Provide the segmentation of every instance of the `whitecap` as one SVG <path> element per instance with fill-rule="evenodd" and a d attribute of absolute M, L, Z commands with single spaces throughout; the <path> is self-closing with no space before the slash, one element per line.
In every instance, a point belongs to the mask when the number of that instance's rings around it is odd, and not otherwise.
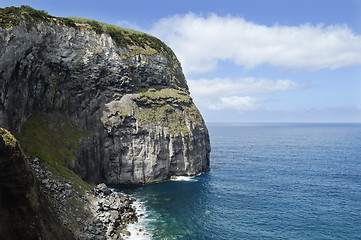
<path fill-rule="evenodd" d="M 185 181 L 194 182 L 198 181 L 193 175 L 192 177 L 186 176 L 172 176 L 170 180 L 173 181 Z"/>

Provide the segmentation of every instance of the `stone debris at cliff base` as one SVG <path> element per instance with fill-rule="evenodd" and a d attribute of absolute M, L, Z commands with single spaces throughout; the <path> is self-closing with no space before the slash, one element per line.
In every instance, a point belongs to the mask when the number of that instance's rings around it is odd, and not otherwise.
<path fill-rule="evenodd" d="M 31 166 L 39 179 L 43 190 L 52 200 L 53 208 L 64 225 L 68 226 L 78 239 L 84 240 L 89 239 L 102 239 L 106 240 L 111 239 L 122 239 L 131 236 L 131 232 L 127 230 L 127 226 L 138 221 L 136 210 L 132 205 L 135 201 L 135 199 L 120 193 L 113 192 L 103 183 L 96 186 L 92 191 L 83 195 L 77 191 L 72 186 L 73 182 L 63 179 L 53 177 L 53 174 L 45 169 L 45 168 L 38 158 L 30 160 Z M 78 201 L 80 205 L 74 209 L 68 209 L 69 201 L 75 201 L 71 199 Z"/>

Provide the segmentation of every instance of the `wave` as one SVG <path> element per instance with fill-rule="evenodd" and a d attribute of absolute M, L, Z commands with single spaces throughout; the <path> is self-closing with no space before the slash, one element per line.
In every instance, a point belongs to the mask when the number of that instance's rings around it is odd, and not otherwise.
<path fill-rule="evenodd" d="M 126 194 L 122 192 L 115 188 L 108 188 L 112 191 L 121 194 L 128 195 L 136 200 L 136 201 L 132 203 L 132 205 L 136 210 L 137 215 L 139 220 L 135 223 L 128 224 L 126 229 L 130 234 L 129 236 L 125 234 L 121 234 L 121 237 L 126 240 L 151 240 L 152 238 L 152 234 L 151 234 L 146 230 L 147 228 L 147 220 L 148 215 L 145 206 L 146 202 L 143 202 L 136 198 L 132 195 Z"/>
<path fill-rule="evenodd" d="M 195 176 L 190 177 L 188 176 L 172 176 L 170 180 L 173 181 L 185 181 L 192 182 L 196 182 L 198 181 Z"/>
<path fill-rule="evenodd" d="M 130 240 L 150 240 L 152 239 L 152 235 L 146 230 L 146 222 L 148 215 L 147 215 L 145 206 L 145 202 L 141 202 L 137 200 L 132 204 L 134 208 L 135 207 L 137 214 L 138 218 L 138 222 L 136 223 L 129 224 L 127 227 L 127 231 L 131 232 L 130 233 L 130 236 L 121 236 L 125 239 Z"/>

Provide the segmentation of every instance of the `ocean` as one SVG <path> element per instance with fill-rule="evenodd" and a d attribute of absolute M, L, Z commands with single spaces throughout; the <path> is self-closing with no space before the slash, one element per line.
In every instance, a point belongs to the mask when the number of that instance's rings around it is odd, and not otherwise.
<path fill-rule="evenodd" d="M 208 124 L 212 150 L 210 171 L 194 178 L 179 178 L 175 181 L 171 181 L 120 190 L 136 198 L 140 204 L 138 208 L 143 214 L 131 237 L 135 239 L 190 239 L 194 240 L 225 239 L 361 239 L 361 124 Z"/>

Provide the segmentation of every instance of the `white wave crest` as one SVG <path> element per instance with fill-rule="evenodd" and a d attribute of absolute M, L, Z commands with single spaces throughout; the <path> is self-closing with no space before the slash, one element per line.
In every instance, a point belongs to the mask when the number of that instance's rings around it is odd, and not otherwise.
<path fill-rule="evenodd" d="M 123 234 L 122 235 L 123 238 L 129 240 L 150 240 L 152 239 L 152 235 L 148 232 L 146 230 L 146 222 L 148 215 L 147 216 L 145 205 L 144 207 L 145 202 L 141 202 L 137 200 L 132 204 L 134 208 L 135 207 L 138 217 L 138 222 L 136 223 L 129 224 L 127 227 L 127 231 L 129 231 L 131 236 L 127 236 Z"/>
<path fill-rule="evenodd" d="M 199 181 L 193 176 L 191 177 L 187 176 L 172 176 L 170 180 L 173 181 L 183 181 L 194 182 Z"/>

